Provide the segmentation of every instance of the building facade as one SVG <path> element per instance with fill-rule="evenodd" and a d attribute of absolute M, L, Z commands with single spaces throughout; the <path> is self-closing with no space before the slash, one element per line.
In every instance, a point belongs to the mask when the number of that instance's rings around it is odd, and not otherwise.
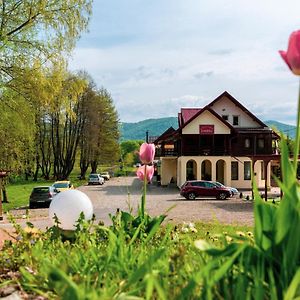
<path fill-rule="evenodd" d="M 262 188 L 271 187 L 271 162 L 278 159 L 278 144 L 279 136 L 226 91 L 203 108 L 182 108 L 178 116 L 178 129 L 170 128 L 155 140 L 156 150 L 156 156 L 158 160 L 158 173 L 162 185 L 167 185 L 171 182 L 175 182 L 179 188 L 185 181 L 194 179 L 218 181 L 228 186 L 247 189 L 251 187 L 251 176 L 254 174 L 258 187 Z"/>

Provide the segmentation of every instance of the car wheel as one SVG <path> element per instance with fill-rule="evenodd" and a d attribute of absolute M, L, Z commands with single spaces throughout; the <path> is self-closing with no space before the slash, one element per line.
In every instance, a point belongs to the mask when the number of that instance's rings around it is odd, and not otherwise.
<path fill-rule="evenodd" d="M 188 199 L 190 200 L 194 200 L 196 197 L 195 193 L 192 192 L 188 194 Z"/>
<path fill-rule="evenodd" d="M 220 193 L 217 198 L 218 199 L 225 200 L 227 197 L 226 193 Z"/>

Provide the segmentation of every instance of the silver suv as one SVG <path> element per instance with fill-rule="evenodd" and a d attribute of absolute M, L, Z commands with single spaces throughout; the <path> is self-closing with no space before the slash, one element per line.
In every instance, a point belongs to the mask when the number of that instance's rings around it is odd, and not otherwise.
<path fill-rule="evenodd" d="M 100 174 L 90 174 L 89 176 L 88 185 L 98 184 L 99 185 L 103 185 L 104 183 L 104 179 L 101 175 L 100 177 Z"/>

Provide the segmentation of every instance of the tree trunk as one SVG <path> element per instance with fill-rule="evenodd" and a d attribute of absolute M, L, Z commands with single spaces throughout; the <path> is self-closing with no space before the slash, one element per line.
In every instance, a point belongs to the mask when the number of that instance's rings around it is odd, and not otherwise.
<path fill-rule="evenodd" d="M 6 189 L 5 184 L 5 182 L 2 187 L 2 192 L 3 198 L 2 202 L 5 203 L 9 203 Z"/>
<path fill-rule="evenodd" d="M 98 162 L 95 160 L 91 162 L 91 170 L 92 168 L 91 173 L 97 173 Z"/>

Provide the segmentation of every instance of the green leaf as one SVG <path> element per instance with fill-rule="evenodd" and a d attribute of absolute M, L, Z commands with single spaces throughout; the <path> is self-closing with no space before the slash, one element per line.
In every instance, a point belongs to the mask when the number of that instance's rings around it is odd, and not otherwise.
<path fill-rule="evenodd" d="M 291 300 L 300 299 L 300 270 L 299 267 L 289 286 L 288 287 L 286 292 L 284 296 L 284 300 Z"/>
<path fill-rule="evenodd" d="M 138 282 L 138 280 L 142 279 L 147 273 L 152 271 L 152 265 L 164 255 L 166 251 L 166 249 L 158 249 L 155 253 L 146 260 L 136 271 L 132 273 L 128 280 L 127 284 L 124 286 L 127 288 L 132 284 Z"/>

